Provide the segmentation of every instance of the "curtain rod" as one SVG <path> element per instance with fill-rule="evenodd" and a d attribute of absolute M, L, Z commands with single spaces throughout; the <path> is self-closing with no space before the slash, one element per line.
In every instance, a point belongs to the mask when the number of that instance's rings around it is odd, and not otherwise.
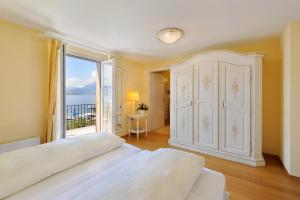
<path fill-rule="evenodd" d="M 60 40 L 61 41 L 65 44 L 67 45 L 71 45 L 76 46 L 85 50 L 91 51 L 97 53 L 102 54 L 109 57 L 107 58 L 109 58 L 113 56 L 111 52 L 109 50 L 105 50 L 98 48 L 92 47 L 95 46 L 91 44 L 87 44 L 80 41 L 76 40 L 70 38 L 56 33 L 50 32 L 45 32 L 39 35 L 42 37 L 43 37 Z"/>

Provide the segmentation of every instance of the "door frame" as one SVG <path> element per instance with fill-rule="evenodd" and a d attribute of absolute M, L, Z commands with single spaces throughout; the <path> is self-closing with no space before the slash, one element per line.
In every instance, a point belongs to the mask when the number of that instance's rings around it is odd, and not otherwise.
<path fill-rule="evenodd" d="M 125 118 L 125 85 L 124 87 L 125 81 L 125 75 L 124 77 L 125 72 L 124 68 L 120 66 L 116 65 L 116 75 L 115 73 L 116 77 L 119 70 L 122 74 L 121 81 L 122 82 L 121 86 L 121 90 L 122 96 L 121 94 L 122 111 L 122 115 L 121 113 L 122 119 L 122 129 L 121 129 L 115 132 L 117 133 L 115 134 L 119 134 L 120 136 L 127 135 L 125 134 L 126 126 L 125 128 L 126 123 Z M 117 81 L 117 77 L 116 80 L 114 81 Z M 117 89 L 116 92 L 118 92 Z M 116 100 L 117 103 L 117 98 Z M 117 93 L 116 96 L 117 97 Z"/>
<path fill-rule="evenodd" d="M 165 71 L 170 71 L 171 69 L 171 67 L 170 66 L 167 66 L 163 67 L 152 69 L 147 70 L 146 74 L 147 82 L 146 86 L 147 96 L 147 103 L 151 106 L 150 104 L 150 97 L 151 93 L 150 89 L 151 83 L 151 74 L 153 73 Z M 147 122 L 151 125 L 147 127 L 149 127 L 149 131 L 152 131 L 151 122 L 151 120 L 148 121 L 150 122 Z M 170 80 L 171 78 L 171 72 L 170 74 Z M 150 107 L 150 109 L 152 108 Z"/>
<path fill-rule="evenodd" d="M 60 53 L 61 59 L 60 58 L 59 76 L 58 85 L 59 83 L 58 90 L 58 95 L 59 103 L 57 111 L 57 115 L 59 116 L 58 124 L 59 123 L 58 127 L 59 127 L 57 131 L 58 131 L 57 135 L 61 138 L 66 138 L 67 124 L 65 116 L 66 115 L 65 111 L 66 97 L 65 99 L 66 87 L 66 57 L 68 56 L 85 60 L 96 62 L 97 66 L 98 67 L 96 68 L 101 67 L 101 62 L 105 61 L 104 60 L 84 53 L 75 52 L 69 49 L 67 45 L 66 44 L 62 44 L 62 49 Z M 100 77 L 101 73 L 97 75 Z M 101 106 L 99 106 L 99 109 L 101 109 Z M 100 86 L 101 88 L 101 83 Z"/>

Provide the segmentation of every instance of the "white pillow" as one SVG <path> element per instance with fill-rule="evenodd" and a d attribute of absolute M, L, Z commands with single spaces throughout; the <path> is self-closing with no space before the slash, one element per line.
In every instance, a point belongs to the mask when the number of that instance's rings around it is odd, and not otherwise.
<path fill-rule="evenodd" d="M 64 139 L 54 142 L 49 143 L 26 148 L 0 154 L 0 199 L 7 197 L 36 183 L 54 174 L 58 173 L 79 163 L 108 152 L 121 146 L 124 144 L 124 140 L 117 136 L 109 133 L 94 133 L 81 136 Z"/>

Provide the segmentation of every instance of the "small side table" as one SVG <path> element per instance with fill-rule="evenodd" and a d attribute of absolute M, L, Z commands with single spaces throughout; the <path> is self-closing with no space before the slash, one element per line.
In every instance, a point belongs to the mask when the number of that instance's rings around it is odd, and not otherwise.
<path fill-rule="evenodd" d="M 140 133 L 144 133 L 145 132 L 147 138 L 148 129 L 147 131 L 147 114 L 131 114 L 129 115 L 128 116 L 128 129 L 129 137 L 130 139 L 130 134 L 132 133 L 136 133 L 137 135 L 137 140 L 139 140 L 139 135 Z M 131 121 L 134 121 L 132 120 L 136 120 L 136 129 L 131 128 Z M 144 130 L 141 126 L 140 128 L 140 120 L 145 120 L 145 128 Z"/>

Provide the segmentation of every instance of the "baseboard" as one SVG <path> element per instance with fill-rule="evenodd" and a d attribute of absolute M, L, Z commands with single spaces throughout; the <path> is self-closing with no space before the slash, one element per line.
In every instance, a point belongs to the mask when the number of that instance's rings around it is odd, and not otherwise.
<path fill-rule="evenodd" d="M 210 150 L 194 145 L 188 144 L 188 145 L 181 143 L 179 143 L 170 139 L 168 141 L 171 146 L 175 146 L 181 148 L 186 149 L 197 152 L 205 154 L 212 156 L 221 158 L 227 160 L 229 160 L 245 164 L 252 166 L 257 167 L 265 166 L 265 162 L 263 159 L 259 160 L 255 160 L 251 158 L 247 159 L 244 158 L 236 155 L 236 156 L 231 155 L 223 152 L 221 152 Z"/>
<path fill-rule="evenodd" d="M 230 194 L 227 190 L 224 198 L 225 200 L 229 200 L 230 198 Z"/>
<path fill-rule="evenodd" d="M 127 131 L 122 131 L 124 130 L 116 132 L 116 136 L 117 134 L 120 138 L 121 137 L 128 135 Z"/>
<path fill-rule="evenodd" d="M 296 176 L 290 174 L 288 170 L 286 168 L 281 159 L 279 159 L 282 164 L 284 171 L 285 175 L 292 179 L 297 180 L 295 181 L 300 181 L 300 177 Z"/>
<path fill-rule="evenodd" d="M 1 153 L 18 149 L 22 148 L 36 145 L 40 144 L 40 138 L 38 137 L 35 137 L 31 138 L 20 140 L 13 142 L 2 144 L 0 144 L 0 153 Z"/>

